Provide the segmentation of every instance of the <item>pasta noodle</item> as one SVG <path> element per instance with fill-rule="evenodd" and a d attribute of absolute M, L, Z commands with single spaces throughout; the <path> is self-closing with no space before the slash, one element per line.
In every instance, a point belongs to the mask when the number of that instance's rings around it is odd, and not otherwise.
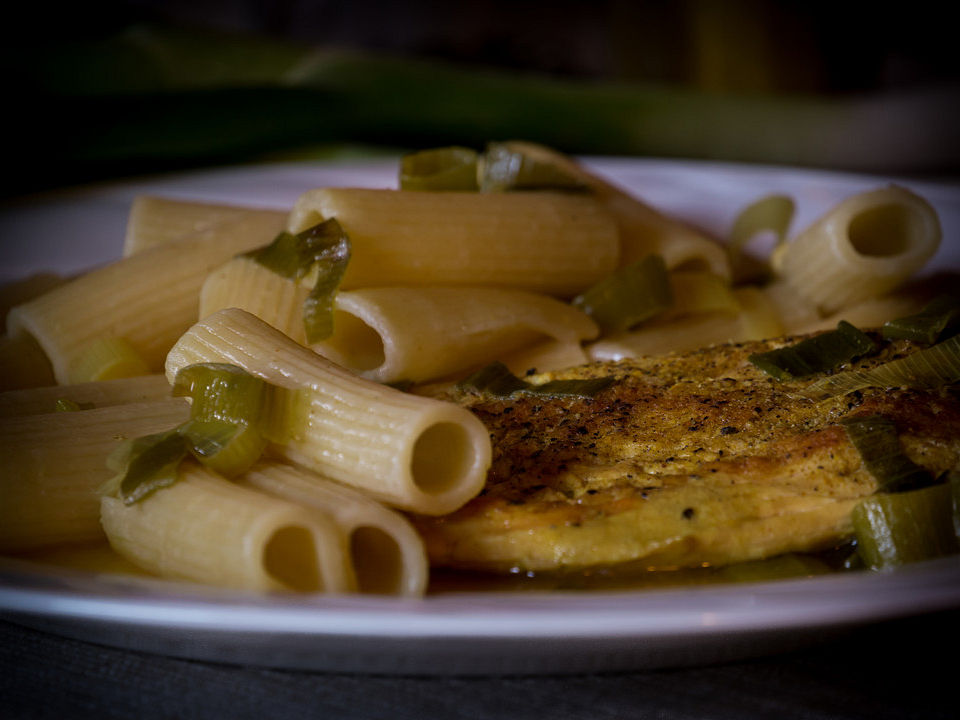
<path fill-rule="evenodd" d="M 53 413 L 59 400 L 66 400 L 82 406 L 91 405 L 95 408 L 159 401 L 170 398 L 170 386 L 163 374 L 135 377 L 71 385 L 31 388 L 0 393 L 0 418 Z"/>
<path fill-rule="evenodd" d="M 620 238 L 619 268 L 634 263 L 651 254 L 661 255 L 669 269 L 707 270 L 728 279 L 731 271 L 726 251 L 720 243 L 683 222 L 663 214 L 602 178 L 591 173 L 569 158 L 549 148 L 528 142 L 512 141 L 503 144 L 534 159 L 557 166 L 589 187 L 615 220 Z"/>
<path fill-rule="evenodd" d="M 351 239 L 353 254 L 341 287 L 347 289 L 389 285 L 481 285 L 530 290 L 570 298 L 611 271 L 619 260 L 618 231 L 611 217 L 594 198 L 553 192 L 507 193 L 431 192 L 338 188 L 327 188 L 302 193 L 292 210 L 287 229 L 297 233 L 323 220 L 335 217 Z"/>
<path fill-rule="evenodd" d="M 935 252 L 941 239 L 941 228 L 935 211 L 925 200 L 901 187 L 891 186 L 847 198 L 778 251 L 777 263 L 779 275 L 795 294 L 811 303 L 825 316 L 856 303 L 885 294 L 904 282 L 922 267 Z"/>
<path fill-rule="evenodd" d="M 428 566 L 422 541 L 410 523 L 403 517 L 355 490 L 294 466 L 271 463 L 261 463 L 239 478 L 238 483 L 323 512 L 332 518 L 344 536 L 358 592 L 420 596 L 427 590 Z"/>
<path fill-rule="evenodd" d="M 179 398 L 164 401 L 123 405 L 76 412 L 60 412 L 0 419 L 0 456 L 4 459 L 3 480 L 0 484 L 0 551 L 17 551 L 71 542 L 84 542 L 103 538 L 99 522 L 99 498 L 97 489 L 112 476 L 106 465 L 106 459 L 122 440 L 163 431 L 184 421 L 189 415 L 188 405 Z"/>
<path fill-rule="evenodd" d="M 383 287 L 344 291 L 336 294 L 332 337 L 309 346 L 320 354 L 365 377 L 382 382 L 424 382 L 474 368 L 545 338 L 571 343 L 594 338 L 599 330 L 587 315 L 571 305 L 542 294 L 497 288 L 424 286 L 420 287 Z M 309 290 L 290 279 L 282 278 L 248 258 L 237 258 L 210 275 L 201 294 L 201 318 L 224 308 L 237 307 L 254 314 L 301 344 L 307 344 L 301 308 Z"/>
<path fill-rule="evenodd" d="M 357 376 L 314 353 L 247 312 L 234 308 L 215 313 L 189 329 L 171 350 L 166 363 L 167 377 L 172 380 L 179 369 L 198 362 L 231 363 L 278 386 L 309 391 L 309 415 L 303 427 L 287 444 L 272 447 L 277 454 L 332 479 L 363 489 L 374 497 L 393 506 L 426 514 L 444 514 L 462 505 L 481 490 L 490 460 L 490 444 L 485 427 L 466 409 L 444 402 L 407 394 Z"/>
<path fill-rule="evenodd" d="M 134 199 L 129 213 L 123 249 L 123 256 L 129 256 L 166 243 L 184 239 L 197 233 L 208 232 L 219 226 L 250 222 L 258 225 L 262 224 L 267 229 L 269 238 L 283 230 L 288 213 L 280 210 L 258 209 L 242 206 L 193 202 L 147 195 L 141 195 Z"/>
<path fill-rule="evenodd" d="M 651 322 L 635 330 L 610 336 L 588 346 L 587 353 L 591 360 L 600 361 L 620 360 L 625 358 L 689 350 L 725 342 L 755 340 L 776 337 L 782 334 L 782 326 L 759 289 L 746 287 L 736 289 L 734 294 L 740 307 L 739 312 L 702 312 L 657 322 Z"/>
<path fill-rule="evenodd" d="M 182 465 L 178 482 L 129 506 L 117 498 L 103 497 L 100 508 L 102 526 L 114 550 L 155 574 L 235 588 L 266 591 L 345 592 L 355 588 L 342 533 L 329 516 L 297 504 L 270 497 L 229 481 L 189 461 Z"/>
<path fill-rule="evenodd" d="M 92 271 L 10 311 L 7 321 L 11 337 L 28 334 L 40 344 L 52 364 L 55 380 L 63 385 L 71 382 L 70 368 L 91 344 L 105 337 L 122 337 L 137 351 L 151 373 L 161 371 L 166 353 L 176 340 L 197 318 L 199 291 L 208 273 L 235 253 L 269 242 L 272 238 L 273 218 L 266 222 L 259 216 L 253 215 L 241 221 L 218 226 L 176 243 L 159 246 Z"/>

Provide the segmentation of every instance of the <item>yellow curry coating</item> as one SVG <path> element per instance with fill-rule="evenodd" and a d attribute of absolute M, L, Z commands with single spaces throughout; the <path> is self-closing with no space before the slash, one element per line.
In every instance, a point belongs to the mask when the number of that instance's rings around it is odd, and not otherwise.
<path fill-rule="evenodd" d="M 470 408 L 490 430 L 494 454 L 484 493 L 453 514 L 437 518 L 414 518 L 434 566 L 497 571 L 574 569 L 636 563 L 652 568 L 722 565 L 792 552 L 817 550 L 837 544 L 851 536 L 850 512 L 859 500 L 877 488 L 839 422 L 844 417 L 882 414 L 895 420 L 907 456 L 937 474 L 960 463 L 960 402 L 951 393 L 875 388 L 817 403 L 794 394 L 809 381 L 778 382 L 750 364 L 747 356 L 795 342 L 795 337 L 776 340 L 722 345 L 686 353 L 591 365 L 530 377 L 527 381 L 615 376 L 616 382 L 592 398 L 519 396 L 498 398 L 454 390 L 448 398 Z M 856 366 L 867 367 L 912 352 L 915 347 L 901 340 Z"/>

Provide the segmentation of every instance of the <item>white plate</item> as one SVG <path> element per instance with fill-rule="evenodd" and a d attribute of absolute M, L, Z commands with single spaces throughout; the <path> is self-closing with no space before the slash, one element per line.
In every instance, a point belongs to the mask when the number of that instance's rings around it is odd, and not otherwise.
<path fill-rule="evenodd" d="M 0 612 L 8 619 L 73 637 L 128 648 L 214 661 L 353 672 L 446 674 L 580 672 L 676 666 L 746 657 L 787 649 L 853 626 L 914 614 L 960 607 L 960 556 L 919 564 L 886 573 L 860 572 L 774 582 L 621 592 L 453 593 L 412 600 L 366 597 L 262 596 L 154 580 L 56 570 L 12 561 L 0 562 Z M 325 185 L 394 187 L 396 162 L 377 162 L 349 165 L 286 164 L 214 170 L 93 187 L 18 203 L 0 215 L 0 280 L 17 278 L 42 269 L 70 274 L 119 256 L 129 201 L 138 193 L 287 208 L 304 189 Z M 771 191 L 791 194 L 799 207 L 794 229 L 800 229 L 845 196 L 895 181 L 925 196 L 939 211 L 946 239 L 930 268 L 960 270 L 960 185 L 768 167 L 626 159 L 588 161 L 593 167 L 663 209 L 722 235 L 745 204 Z"/>

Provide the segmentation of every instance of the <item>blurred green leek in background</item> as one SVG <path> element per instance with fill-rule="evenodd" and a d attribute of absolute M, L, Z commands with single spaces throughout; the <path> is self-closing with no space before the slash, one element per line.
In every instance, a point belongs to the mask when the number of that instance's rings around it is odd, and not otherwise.
<path fill-rule="evenodd" d="M 309 156 L 309 148 L 355 146 L 397 150 L 455 144 L 479 147 L 489 140 L 521 138 L 548 144 L 568 153 L 692 158 L 811 166 L 871 172 L 944 173 L 960 168 L 960 139 L 956 129 L 960 99 L 951 85 L 860 95 L 789 94 L 774 92 L 711 92 L 709 77 L 702 87 L 675 84 L 573 79 L 408 57 L 326 50 L 282 41 L 152 25 L 129 26 L 104 39 L 61 43 L 32 59 L 18 58 L 14 85 L 13 144 L 4 191 L 9 195 L 109 177 L 284 156 Z"/>

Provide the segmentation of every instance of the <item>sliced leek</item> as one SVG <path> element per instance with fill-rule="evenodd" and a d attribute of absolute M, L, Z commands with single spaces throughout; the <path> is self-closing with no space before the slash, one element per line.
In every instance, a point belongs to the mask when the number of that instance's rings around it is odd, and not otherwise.
<path fill-rule="evenodd" d="M 881 330 L 884 337 L 894 339 L 906 339 L 928 344 L 932 344 L 960 332 L 960 298 L 948 295 L 942 295 L 931 301 L 918 313 L 886 322 Z"/>
<path fill-rule="evenodd" d="M 605 334 L 627 330 L 671 307 L 674 301 L 671 285 L 663 258 L 657 255 L 649 255 L 643 259 L 618 270 L 605 278 L 574 299 L 572 303 L 591 316 Z"/>
<path fill-rule="evenodd" d="M 513 375 L 503 363 L 496 362 L 478 371 L 458 384 L 458 389 L 501 397 L 507 397 L 524 394 L 547 396 L 569 396 L 585 398 L 592 397 L 613 384 L 615 377 L 606 377 L 586 379 L 554 380 L 538 384 L 529 383 Z"/>
<path fill-rule="evenodd" d="M 779 380 L 787 380 L 806 377 L 830 370 L 856 357 L 867 355 L 877 350 L 877 344 L 867 335 L 852 325 L 844 321 L 839 322 L 835 331 L 819 334 L 792 345 L 763 353 L 754 354 L 749 357 L 750 362 L 768 374 Z"/>
<path fill-rule="evenodd" d="M 960 381 L 960 336 L 956 336 L 925 349 L 917 351 L 906 357 L 890 361 L 871 369 L 847 371 L 822 378 L 800 391 L 801 395 L 816 400 L 824 400 L 868 387 L 906 387 L 922 389 L 932 389 Z"/>
<path fill-rule="evenodd" d="M 269 439 L 285 438 L 302 419 L 296 391 L 274 386 L 236 366 L 224 363 L 198 363 L 184 368 L 174 377 L 173 396 L 188 396 L 192 399 L 190 420 L 169 431 L 136 439 L 123 444 L 108 460 L 108 465 L 120 474 L 103 489 L 105 495 L 117 495 L 127 504 L 135 503 L 157 490 L 177 482 L 179 464 L 191 454 L 210 469 L 228 477 L 234 477 L 246 471 L 261 457 Z"/>
<path fill-rule="evenodd" d="M 569 172 L 559 164 L 544 158 L 537 158 L 521 150 L 506 143 L 489 143 L 483 156 L 479 170 L 479 185 L 482 192 L 493 192 L 523 190 L 559 190 L 580 191 L 588 189 L 585 183 L 574 174 Z"/>
<path fill-rule="evenodd" d="M 452 146 L 425 150 L 405 155 L 401 158 L 399 178 L 399 186 L 401 190 L 453 191 L 472 191 L 478 189 L 478 152 L 464 147 Z"/>
<path fill-rule="evenodd" d="M 877 482 L 879 490 L 883 492 L 899 492 L 918 489 L 934 482 L 933 474 L 915 463 L 903 452 L 895 424 L 888 418 L 876 415 L 847 418 L 841 422 L 849 438 L 859 452 L 864 465 Z"/>
<path fill-rule="evenodd" d="M 281 276 L 295 280 L 303 280 L 311 285 L 312 289 L 303 303 L 303 319 L 307 342 L 314 343 L 329 337 L 333 330 L 333 299 L 340 284 L 351 256 L 351 248 L 349 238 L 335 218 L 330 218 L 295 234 L 284 232 L 280 233 L 271 244 L 251 252 L 246 255 Z"/>
<path fill-rule="evenodd" d="M 867 566 L 873 569 L 881 569 L 955 553 L 959 547 L 953 523 L 951 507 L 951 494 L 953 490 L 950 483 L 941 483 L 936 485 L 908 492 L 876 495 L 866 499 L 855 507 L 851 515 L 857 541 L 857 553 Z"/>

